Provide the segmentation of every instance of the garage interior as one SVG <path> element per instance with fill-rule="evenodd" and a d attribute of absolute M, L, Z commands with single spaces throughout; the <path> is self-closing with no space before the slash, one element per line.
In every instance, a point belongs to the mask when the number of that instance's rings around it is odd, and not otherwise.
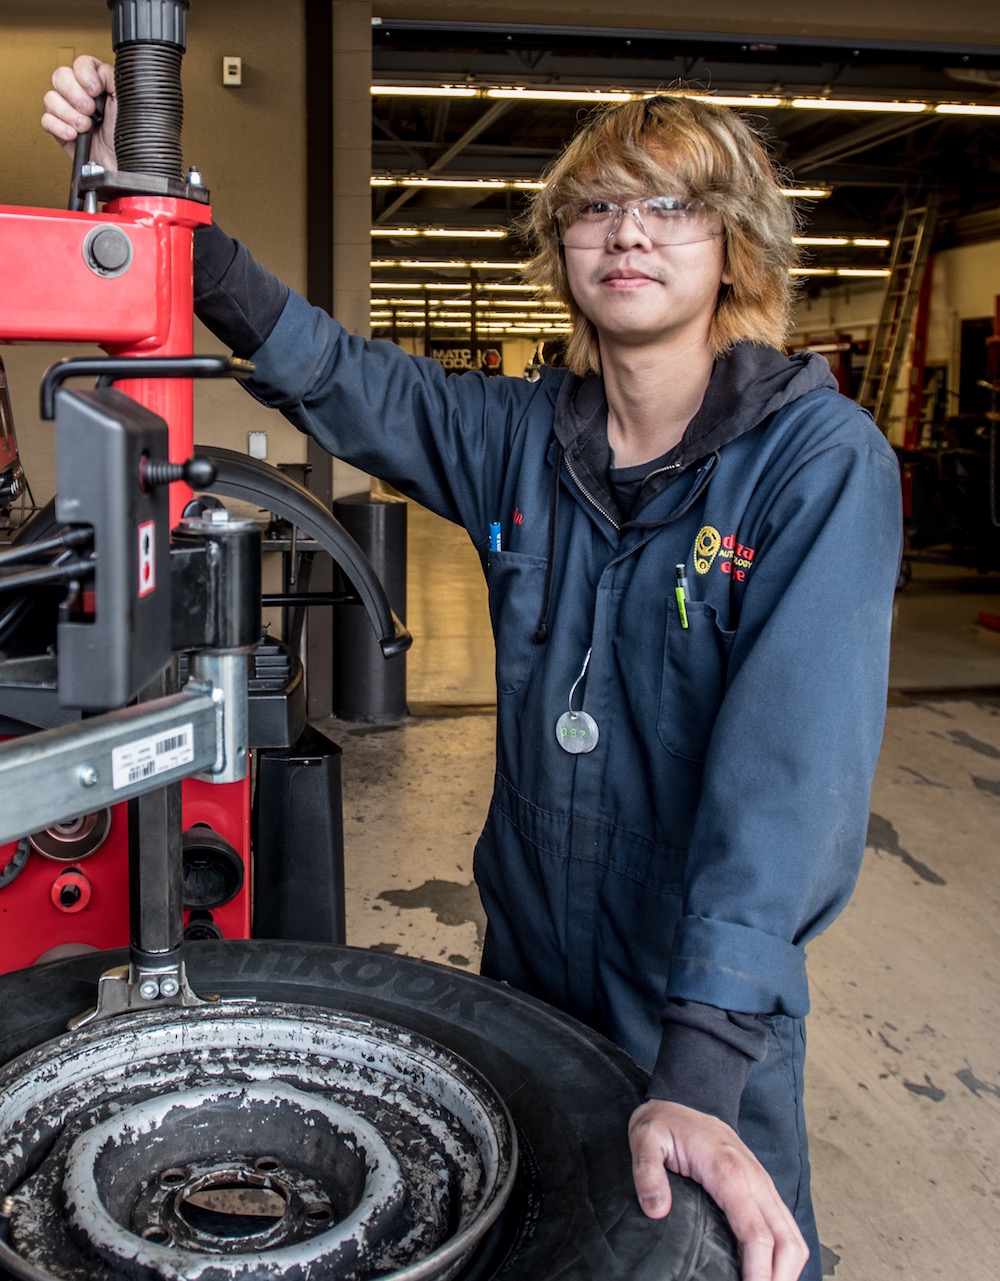
<path fill-rule="evenodd" d="M 841 1281 L 993 1277 L 1000 1240 L 1000 1034 L 998 1030 L 996 829 L 1000 789 L 1000 545 L 982 479 L 999 372 L 988 339 L 1000 335 L 1000 24 L 977 5 L 848 5 L 832 16 L 818 6 L 716 7 L 711 21 L 680 6 L 628 4 L 610 29 L 604 8 L 551 2 L 545 14 L 513 3 L 487 15 L 463 3 L 294 4 L 276 32 L 273 5 L 193 2 L 185 67 L 186 154 L 207 176 L 217 217 L 278 273 L 356 327 L 461 365 L 499 351 L 504 373 L 519 376 L 560 346 L 560 318 L 509 291 L 524 253 L 515 230 L 525 195 L 598 92 L 647 92 L 681 83 L 743 100 L 767 133 L 799 199 L 804 256 L 795 345 L 824 351 L 849 395 L 874 395 L 863 388 L 901 228 L 919 210 L 932 253 L 908 327 L 911 344 L 889 383 L 878 420 L 900 450 L 953 453 L 975 471 L 975 488 L 949 491 L 948 523 L 931 525 L 908 551 L 909 582 L 897 593 L 886 735 L 873 795 L 865 864 L 857 892 L 843 916 L 809 948 L 812 996 L 807 1104 L 824 1273 Z M 335 714 L 329 611 L 309 610 L 303 640 L 310 721 L 341 747 L 347 943 L 476 973 L 483 927 L 470 861 L 491 791 L 495 699 L 492 641 L 480 564 L 464 533 L 407 503 L 405 601 L 393 603 L 412 634 L 401 715 L 360 723 Z M 66 0 L 15 1 L 0 20 L 15 99 L 0 197 L 6 204 L 64 208 L 67 170 L 37 127 L 38 103 L 58 54 L 107 49 L 104 6 Z M 287 426 L 221 383 L 199 384 L 194 397 L 198 441 L 246 453 L 254 434 L 267 460 L 300 470 L 323 503 L 368 489 L 369 478 L 328 460 Z M 24 468 L 36 503 L 55 492 L 51 432 L 35 409 L 40 371 L 66 351 L 45 343 L 2 347 Z M 241 84 L 223 83 L 226 60 L 239 57 Z M 199 328 L 195 350 L 218 348 Z"/>

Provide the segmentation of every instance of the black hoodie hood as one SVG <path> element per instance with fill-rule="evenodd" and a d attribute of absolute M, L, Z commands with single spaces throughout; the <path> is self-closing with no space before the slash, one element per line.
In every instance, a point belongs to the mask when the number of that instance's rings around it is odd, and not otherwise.
<path fill-rule="evenodd" d="M 640 483 L 641 495 L 635 509 L 643 506 L 689 466 L 702 461 L 801 396 L 822 387 L 838 389 L 826 359 L 812 352 L 786 355 L 773 348 L 742 342 L 717 360 L 701 406 L 689 423 L 679 444 L 667 454 L 645 465 L 645 469 L 628 469 L 627 477 Z M 572 471 L 590 494 L 622 523 L 635 512 L 622 512 L 621 491 L 615 484 L 607 435 L 608 408 L 602 377 L 581 378 L 571 374 L 559 389 L 553 430 Z"/>

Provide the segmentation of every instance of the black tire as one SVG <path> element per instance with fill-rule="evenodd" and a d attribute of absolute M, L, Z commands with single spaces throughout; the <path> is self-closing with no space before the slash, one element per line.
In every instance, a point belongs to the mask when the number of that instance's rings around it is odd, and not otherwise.
<path fill-rule="evenodd" d="M 372 1016 L 419 1032 L 462 1056 L 488 1078 L 509 1107 L 517 1130 L 521 1160 L 513 1199 L 460 1281 L 728 1281 L 737 1281 L 739 1270 L 733 1239 L 718 1209 L 696 1184 L 672 1177 L 673 1209 L 665 1221 L 646 1220 L 634 1197 L 626 1132 L 628 1117 L 644 1096 L 647 1075 L 623 1052 L 575 1021 L 503 985 L 424 961 L 361 950 L 304 943 L 251 941 L 191 944 L 187 950 L 188 975 L 194 991 L 310 1005 Z M 0 976 L 0 1063 L 63 1032 L 68 1018 L 95 1004 L 97 975 L 126 958 L 123 952 L 89 954 Z"/>

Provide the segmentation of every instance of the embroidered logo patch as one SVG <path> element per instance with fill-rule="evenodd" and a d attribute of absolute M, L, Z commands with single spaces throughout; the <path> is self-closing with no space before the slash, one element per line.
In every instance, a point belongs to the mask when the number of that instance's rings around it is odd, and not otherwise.
<path fill-rule="evenodd" d="M 711 526 L 705 526 L 699 532 L 694 543 L 694 567 L 699 576 L 708 574 L 717 560 L 719 572 L 730 576 L 738 582 L 744 582 L 753 564 L 755 550 L 737 542 L 735 535 L 722 536 L 717 529 Z"/>
<path fill-rule="evenodd" d="M 700 530 L 695 541 L 694 550 L 694 563 L 697 574 L 704 575 L 709 572 L 721 546 L 721 537 L 718 531 L 714 527 L 706 526 Z"/>

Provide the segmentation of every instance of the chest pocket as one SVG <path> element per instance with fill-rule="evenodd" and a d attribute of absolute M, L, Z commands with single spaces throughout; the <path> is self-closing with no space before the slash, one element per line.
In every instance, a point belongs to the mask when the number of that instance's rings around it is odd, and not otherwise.
<path fill-rule="evenodd" d="M 488 565 L 489 608 L 496 645 L 496 671 L 498 692 L 506 694 L 516 692 L 527 679 L 536 645 L 533 640 L 540 614 L 547 561 L 543 558 L 523 553 L 501 551 L 490 553 Z"/>
<path fill-rule="evenodd" d="M 668 609 L 665 635 L 662 680 L 657 730 L 661 742 L 667 750 L 678 757 L 699 762 L 704 760 L 710 736 L 724 695 L 729 656 L 735 633 L 722 628 L 718 613 L 713 606 L 700 601 L 687 601 L 688 629 L 682 628 L 676 609 Z"/>

